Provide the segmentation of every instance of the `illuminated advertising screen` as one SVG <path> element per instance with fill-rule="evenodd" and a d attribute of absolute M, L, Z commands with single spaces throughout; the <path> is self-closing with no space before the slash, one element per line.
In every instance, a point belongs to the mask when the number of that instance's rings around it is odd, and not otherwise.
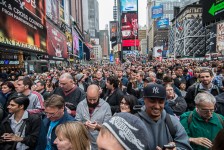
<path fill-rule="evenodd" d="M 138 0 L 121 0 L 121 11 L 123 12 L 138 11 Z"/>
<path fill-rule="evenodd" d="M 49 55 L 54 57 L 61 58 L 68 58 L 67 50 L 67 46 L 66 39 L 65 35 L 52 25 L 51 24 L 47 22 L 47 29 L 48 41 L 48 45 L 47 47 L 48 51 L 47 51 Z"/>
<path fill-rule="evenodd" d="M 116 21 L 110 21 L 110 39 L 118 37 L 117 36 L 117 32 L 118 22 Z"/>
<path fill-rule="evenodd" d="M 208 23 L 214 21 L 219 18 L 224 16 L 224 0 L 200 0 L 202 1 L 203 13 L 202 12 L 203 23 Z"/>
<path fill-rule="evenodd" d="M 122 23 L 121 31 L 122 33 L 122 38 L 123 40 L 128 39 L 138 39 L 138 14 L 136 13 L 122 13 L 122 19 L 121 17 Z"/>
<path fill-rule="evenodd" d="M 64 22 L 65 17 L 64 14 L 65 16 L 64 11 L 64 3 L 65 5 L 64 0 L 58 0 L 60 1 L 60 5 L 59 10 L 60 19 Z"/>
<path fill-rule="evenodd" d="M 224 22 L 220 23 L 218 23 L 217 26 L 216 42 L 216 52 L 219 53 L 223 53 L 224 51 Z"/>
<path fill-rule="evenodd" d="M 73 53 L 74 55 L 78 55 L 79 53 L 79 37 L 77 32 L 73 29 L 72 29 L 73 43 Z"/>
<path fill-rule="evenodd" d="M 166 28 L 170 27 L 169 26 L 169 18 L 163 18 L 165 19 L 161 19 L 156 22 L 156 25 L 157 29 Z"/>
<path fill-rule="evenodd" d="M 159 5 L 157 6 L 153 6 L 152 9 L 152 17 L 153 19 L 162 17 L 163 15 L 163 5 Z"/>
<path fill-rule="evenodd" d="M 59 4 L 58 0 L 46 0 L 46 14 L 53 22 L 57 24 L 59 21 Z"/>
<path fill-rule="evenodd" d="M 46 52 L 47 47 L 46 40 L 46 22 L 45 1 L 41 0 L 30 0 L 32 1 L 22 0 L 18 1 L 14 0 L 7 1 L 3 0 L 5 1 L 0 2 L 0 45 L 17 47 L 20 48 L 42 52 Z"/>

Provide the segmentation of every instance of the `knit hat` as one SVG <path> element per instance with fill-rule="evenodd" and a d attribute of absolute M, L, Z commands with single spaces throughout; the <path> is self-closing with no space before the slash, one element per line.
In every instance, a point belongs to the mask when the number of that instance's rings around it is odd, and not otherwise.
<path fill-rule="evenodd" d="M 82 73 L 78 74 L 75 76 L 75 79 L 79 82 L 84 76 L 84 74 L 80 74 Z"/>
<path fill-rule="evenodd" d="M 159 84 L 150 84 L 146 86 L 143 90 L 143 97 L 156 98 L 164 99 L 165 101 L 166 95 L 166 91 L 165 87 Z"/>
<path fill-rule="evenodd" d="M 146 141 L 150 139 L 149 135 L 147 131 L 147 128 L 140 118 L 129 113 L 122 112 L 116 114 L 109 120 L 103 123 L 103 124 L 114 136 L 124 148 L 126 150 L 148 150 L 149 148 L 148 143 L 150 142 Z"/>

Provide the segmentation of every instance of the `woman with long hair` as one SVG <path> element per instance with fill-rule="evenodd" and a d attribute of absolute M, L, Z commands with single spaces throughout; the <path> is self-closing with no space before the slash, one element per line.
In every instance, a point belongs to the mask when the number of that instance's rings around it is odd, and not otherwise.
<path fill-rule="evenodd" d="M 58 125 L 56 128 L 55 132 L 57 137 L 54 142 L 57 146 L 58 150 L 90 150 L 90 140 L 88 136 L 88 132 L 84 125 L 80 122 L 66 122 L 66 123 Z"/>

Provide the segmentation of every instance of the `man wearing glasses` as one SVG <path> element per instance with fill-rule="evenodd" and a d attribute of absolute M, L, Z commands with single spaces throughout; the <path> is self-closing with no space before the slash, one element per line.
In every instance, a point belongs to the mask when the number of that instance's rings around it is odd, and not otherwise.
<path fill-rule="evenodd" d="M 181 123 L 184 127 L 189 137 L 189 141 L 193 149 L 202 150 L 206 150 L 212 147 L 212 143 L 215 138 L 217 134 L 224 126 L 224 117 L 221 115 L 214 113 L 215 105 L 216 101 L 214 96 L 208 92 L 200 92 L 202 93 L 198 93 L 194 100 L 196 105 L 196 107 L 193 111 L 184 113 L 181 117 L 180 119 Z"/>
<path fill-rule="evenodd" d="M 64 98 L 58 95 L 54 94 L 52 96 L 47 99 L 44 103 L 45 109 L 45 113 L 46 117 L 42 122 L 40 132 L 38 143 L 37 150 L 57 150 L 56 144 L 55 146 L 54 143 L 53 143 L 56 138 L 55 131 L 56 127 L 60 124 L 70 121 L 74 121 L 75 119 L 71 116 L 69 115 L 65 109 L 65 103 Z"/>
<path fill-rule="evenodd" d="M 89 130 L 91 132 L 89 132 L 91 140 L 91 149 L 93 150 L 97 150 L 96 140 L 100 130 L 102 124 L 110 118 L 112 114 L 111 115 L 111 110 L 110 106 L 107 102 L 102 99 L 100 99 L 100 89 L 97 85 L 91 84 L 87 89 L 87 94 L 86 99 L 85 99 L 78 104 L 76 114 L 76 120 L 83 122 Z"/>

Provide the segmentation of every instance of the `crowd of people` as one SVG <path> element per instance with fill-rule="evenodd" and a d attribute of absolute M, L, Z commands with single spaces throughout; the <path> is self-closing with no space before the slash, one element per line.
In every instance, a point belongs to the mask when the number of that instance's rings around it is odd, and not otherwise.
<path fill-rule="evenodd" d="M 224 129 L 224 65 L 222 61 L 167 60 L 162 62 L 158 61 L 138 61 L 130 63 L 100 65 L 96 64 L 90 65 L 76 65 L 75 67 L 53 68 L 47 72 L 41 73 L 6 70 L 2 71 L 0 75 L 1 88 L 0 95 L 0 150 L 7 150 L 106 150 L 171 150 L 223 150 Z"/>

